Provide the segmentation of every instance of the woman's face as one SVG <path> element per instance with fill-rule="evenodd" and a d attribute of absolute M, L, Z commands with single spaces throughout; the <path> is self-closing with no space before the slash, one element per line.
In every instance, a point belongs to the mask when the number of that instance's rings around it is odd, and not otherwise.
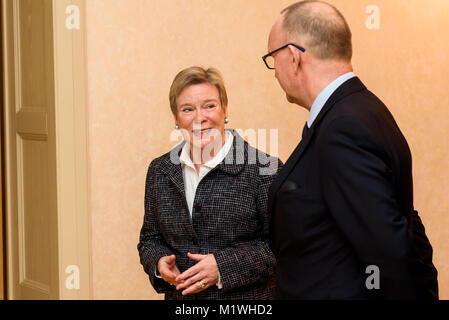
<path fill-rule="evenodd" d="M 184 135 L 187 134 L 191 145 L 191 151 L 196 147 L 200 147 L 202 151 L 204 147 L 215 141 L 221 147 L 224 141 L 224 121 L 226 114 L 221 105 L 218 88 L 208 83 L 203 83 L 189 86 L 183 89 L 177 97 L 177 117 L 176 121 L 179 127 L 184 130 Z"/>

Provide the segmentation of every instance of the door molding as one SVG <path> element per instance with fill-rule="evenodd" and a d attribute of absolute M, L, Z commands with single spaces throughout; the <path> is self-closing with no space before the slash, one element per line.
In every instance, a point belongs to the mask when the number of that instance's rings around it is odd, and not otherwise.
<path fill-rule="evenodd" d="M 94 296 L 92 292 L 91 235 L 89 208 L 88 151 L 88 116 L 86 87 L 87 81 L 85 39 L 85 0 L 53 0 L 54 57 L 55 67 L 56 142 L 58 201 L 59 245 L 59 273 L 64 281 L 60 281 L 60 299 L 90 299 Z M 80 16 L 80 29 L 68 29 L 66 23 L 68 16 L 66 9 L 70 6 L 75 6 L 79 8 Z M 68 289 L 65 282 L 72 274 L 73 267 L 79 267 L 80 284 L 79 289 Z"/>

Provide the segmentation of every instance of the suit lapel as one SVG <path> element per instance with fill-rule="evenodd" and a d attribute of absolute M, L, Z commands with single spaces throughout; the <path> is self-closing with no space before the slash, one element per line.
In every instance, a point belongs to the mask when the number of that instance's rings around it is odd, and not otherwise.
<path fill-rule="evenodd" d="M 366 88 L 357 76 L 343 83 L 329 98 L 323 107 L 309 130 L 309 131 L 305 138 L 301 140 L 281 170 L 270 188 L 269 194 L 268 209 L 271 214 L 273 209 L 275 196 L 281 186 L 294 168 L 296 164 L 300 159 L 313 137 L 319 123 L 330 109 L 339 101 L 349 95 L 359 91 L 365 90 Z"/>
<path fill-rule="evenodd" d="M 274 203 L 274 199 L 275 195 L 290 173 L 293 169 L 310 142 L 314 132 L 314 126 L 308 129 L 310 130 L 305 138 L 301 140 L 289 158 L 280 171 L 277 178 L 275 179 L 270 188 L 269 202 L 268 205 L 269 212 L 272 212 L 273 207 Z"/>

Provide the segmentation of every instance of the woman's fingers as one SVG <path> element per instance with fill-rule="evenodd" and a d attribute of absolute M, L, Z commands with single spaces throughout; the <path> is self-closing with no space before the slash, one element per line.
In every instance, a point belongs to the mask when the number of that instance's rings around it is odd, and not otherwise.
<path fill-rule="evenodd" d="M 187 254 L 189 258 L 196 261 L 200 261 L 207 257 L 207 255 L 197 254 L 193 254 L 189 252 L 188 254 Z"/>
<path fill-rule="evenodd" d="M 188 269 L 178 276 L 176 279 L 179 283 L 181 281 L 185 281 L 189 278 L 195 275 L 201 271 L 202 271 L 202 267 L 198 262 L 197 264 Z"/>
<path fill-rule="evenodd" d="M 163 265 L 159 271 L 161 276 L 164 280 L 168 282 L 172 279 L 176 278 L 177 277 L 173 275 L 175 274 L 166 267 L 164 266 Z"/>
<path fill-rule="evenodd" d="M 185 280 L 183 283 L 179 283 L 177 286 L 177 290 L 180 290 L 185 289 L 189 287 L 193 284 L 201 280 L 205 281 L 203 279 L 207 277 L 201 272 L 194 275 Z"/>
<path fill-rule="evenodd" d="M 200 292 L 217 283 L 218 279 L 218 269 L 215 258 L 212 254 L 205 255 L 199 254 L 195 254 L 187 253 L 188 257 L 193 260 L 198 261 L 198 263 L 193 266 L 185 271 L 181 274 L 177 276 L 175 280 L 177 284 L 176 289 L 181 290 L 183 295 L 196 293 Z"/>
<path fill-rule="evenodd" d="M 212 285 L 206 280 L 205 279 L 195 282 L 190 286 L 184 290 L 182 291 L 182 295 L 193 294 L 198 293 L 206 289 Z"/>
<path fill-rule="evenodd" d="M 185 282 L 180 290 L 185 289 L 182 291 L 182 295 L 193 294 L 198 293 L 205 290 L 211 286 L 213 284 L 209 276 L 202 273 L 200 273 L 192 277 Z"/>
<path fill-rule="evenodd" d="M 206 255 L 192 254 L 188 253 L 188 256 L 194 260 L 199 259 L 200 261 L 196 264 L 179 275 L 176 280 L 179 281 L 184 280 L 185 282 L 190 278 L 195 276 L 195 275 L 200 273 L 205 275 L 209 275 L 209 278 L 212 279 L 216 277 L 215 273 L 218 273 L 218 268 L 215 259 L 213 255 Z"/>
<path fill-rule="evenodd" d="M 172 256 L 168 256 L 165 262 L 169 265 L 172 266 L 174 265 L 176 261 L 176 256 L 174 255 L 170 255 Z"/>
<path fill-rule="evenodd" d="M 179 277 L 178 275 L 177 281 L 180 281 L 185 280 L 203 270 L 204 270 L 204 265 L 199 262 L 192 267 L 183 272 Z M 206 256 L 208 255 L 196 254 L 191 254 L 190 252 L 186 255 L 191 259 L 197 261 L 201 261 L 208 257 Z"/>
<path fill-rule="evenodd" d="M 179 276 L 180 273 L 178 268 L 176 265 L 176 258 L 175 254 L 170 256 L 165 256 L 160 259 L 159 268 L 159 272 L 164 281 L 165 281 L 172 285 L 176 285 L 178 284 L 176 280 L 177 276 Z"/>
<path fill-rule="evenodd" d="M 203 279 L 201 278 L 206 276 L 205 275 L 204 270 L 197 265 L 194 266 L 187 270 L 182 274 L 175 278 L 178 283 L 177 290 L 181 290 L 186 288 L 196 281 Z"/>
<path fill-rule="evenodd" d="M 178 275 L 172 272 L 169 272 L 162 276 L 163 279 L 171 285 L 175 286 L 179 285 L 179 282 L 177 282 L 176 277 Z"/>

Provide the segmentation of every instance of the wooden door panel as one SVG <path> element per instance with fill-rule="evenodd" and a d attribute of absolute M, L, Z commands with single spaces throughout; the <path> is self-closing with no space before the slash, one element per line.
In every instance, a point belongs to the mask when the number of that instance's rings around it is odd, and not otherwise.
<path fill-rule="evenodd" d="M 52 0 L 11 0 L 3 3 L 12 20 L 7 23 L 7 41 L 5 62 L 7 66 L 6 126 L 7 172 L 7 202 L 9 239 L 8 254 L 11 260 L 8 264 L 10 299 L 54 299 L 58 297 L 58 234 L 57 215 L 56 146 L 54 114 L 55 110 L 54 95 L 52 15 Z"/>

